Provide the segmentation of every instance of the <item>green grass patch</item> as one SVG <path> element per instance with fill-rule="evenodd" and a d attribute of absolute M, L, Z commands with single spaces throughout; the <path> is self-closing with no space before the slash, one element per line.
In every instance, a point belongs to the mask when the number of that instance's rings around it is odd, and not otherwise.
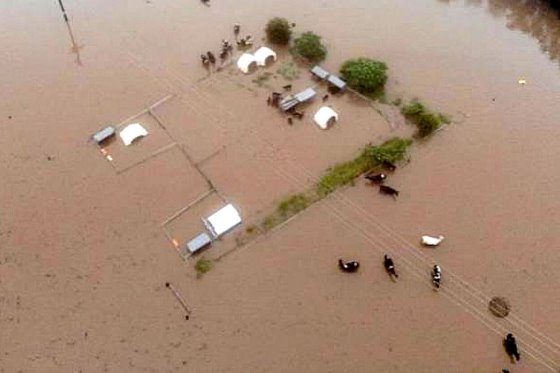
<path fill-rule="evenodd" d="M 317 194 L 322 198 L 334 191 L 338 187 L 351 183 L 357 177 L 371 168 L 375 165 L 366 155 L 364 151 L 360 156 L 353 160 L 339 164 L 329 169 L 325 175 L 320 180 L 316 187 L 317 189 Z"/>
<path fill-rule="evenodd" d="M 418 101 L 414 100 L 401 108 L 401 113 L 417 127 L 417 136 L 421 138 L 427 137 L 433 133 L 443 125 L 451 123 L 451 119 L 444 114 L 431 112 L 427 107 Z"/>
<path fill-rule="evenodd" d="M 299 78 L 299 70 L 296 64 L 295 63 L 290 61 L 291 62 L 284 62 L 277 71 L 278 75 L 279 74 L 285 79 L 289 81 Z"/>
<path fill-rule="evenodd" d="M 394 137 L 377 146 L 369 145 L 364 149 L 364 155 L 375 165 L 380 165 L 386 162 L 395 163 L 404 159 L 409 147 L 414 142 L 410 139 L 403 139 L 398 137 Z"/>
<path fill-rule="evenodd" d="M 375 146 L 371 145 L 366 146 L 360 155 L 355 159 L 338 165 L 330 169 L 320 180 L 316 187 L 318 196 L 322 198 L 329 194 L 339 187 L 353 182 L 355 178 L 366 172 L 379 166 L 384 162 L 389 162 L 394 163 L 401 160 L 405 157 L 408 148 L 412 143 L 412 139 L 403 139 L 396 137 L 386 141 L 383 144 Z"/>
<path fill-rule="evenodd" d="M 353 183 L 355 179 L 364 173 L 379 167 L 385 162 L 395 163 L 405 158 L 408 148 L 412 143 L 412 139 L 403 139 L 396 137 L 388 140 L 382 144 L 378 145 L 367 145 L 362 151 L 358 157 L 350 161 L 339 164 L 329 169 L 321 178 L 315 186 L 305 192 L 292 195 L 281 201 L 274 212 L 266 217 L 261 223 L 260 227 L 264 232 L 269 231 L 308 207 L 315 202 L 325 197 L 341 186 Z"/>
<path fill-rule="evenodd" d="M 212 261 L 209 260 L 204 258 L 199 258 L 201 259 L 198 259 L 195 265 L 195 267 L 196 271 L 200 274 L 204 274 L 208 272 L 212 269 L 213 266 Z"/>
<path fill-rule="evenodd" d="M 304 193 L 300 193 L 289 197 L 285 199 L 279 203 L 277 210 L 281 217 L 286 218 L 290 217 L 307 208 L 310 204 L 310 200 Z"/>
<path fill-rule="evenodd" d="M 260 87 L 261 87 L 268 81 L 273 74 L 269 72 L 265 72 L 261 74 L 260 74 L 256 77 L 257 78 L 251 81 Z"/>
<path fill-rule="evenodd" d="M 313 193 L 300 193 L 292 195 L 280 201 L 275 211 L 270 215 L 265 218 L 261 224 L 261 228 L 265 231 L 269 231 L 278 225 L 287 220 L 291 217 L 304 210 L 317 200 L 318 200 L 317 196 Z"/>

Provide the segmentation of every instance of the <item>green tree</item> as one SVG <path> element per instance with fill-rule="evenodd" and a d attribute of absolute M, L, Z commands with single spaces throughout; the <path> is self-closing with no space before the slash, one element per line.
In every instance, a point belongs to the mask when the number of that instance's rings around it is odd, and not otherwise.
<path fill-rule="evenodd" d="M 321 43 L 321 37 L 313 32 L 305 32 L 294 40 L 294 45 L 291 51 L 296 55 L 304 58 L 310 62 L 319 62 L 325 59 L 327 54 L 327 50 L 325 46 Z"/>
<path fill-rule="evenodd" d="M 388 69 L 385 63 L 367 58 L 358 58 L 346 61 L 341 67 L 340 72 L 343 79 L 347 82 L 348 86 L 356 90 L 361 93 L 366 94 L 374 93 L 379 89 L 383 88 L 387 80 L 387 71 Z"/>
<path fill-rule="evenodd" d="M 267 37 L 270 42 L 275 44 L 286 45 L 289 43 L 292 33 L 289 22 L 284 18 L 277 17 L 270 20 L 267 25 L 265 30 Z"/>

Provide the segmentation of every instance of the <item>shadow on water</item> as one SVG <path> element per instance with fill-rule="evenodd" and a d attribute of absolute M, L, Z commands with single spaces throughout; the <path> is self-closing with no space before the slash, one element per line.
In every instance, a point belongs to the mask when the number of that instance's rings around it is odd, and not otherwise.
<path fill-rule="evenodd" d="M 504 18 L 507 22 L 507 27 L 512 30 L 518 30 L 529 35 L 538 41 L 542 51 L 548 55 L 550 59 L 558 62 L 560 67 L 560 0 L 462 0 L 466 6 L 478 6 L 485 7 L 495 18 Z M 438 0 L 439 2 L 449 4 L 460 0 Z"/>

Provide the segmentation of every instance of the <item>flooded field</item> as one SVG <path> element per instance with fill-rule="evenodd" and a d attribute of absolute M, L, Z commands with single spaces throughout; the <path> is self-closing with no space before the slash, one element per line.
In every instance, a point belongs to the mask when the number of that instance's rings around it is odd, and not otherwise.
<path fill-rule="evenodd" d="M 209 7 L 195 0 L 65 1 L 71 27 L 66 26 L 56 2 L 3 0 L 0 4 L 0 45 L 5 49 L 0 64 L 0 277 L 0 372 L 246 371 L 469 372 L 556 372 L 560 367 L 559 278 L 560 222 L 558 128 L 560 22 L 555 14 L 530 1 L 328 0 L 300 2 L 212 1 Z M 295 32 L 312 30 L 322 36 L 329 52 L 323 67 L 335 72 L 347 58 L 365 56 L 385 61 L 389 67 L 388 96 L 409 99 L 416 97 L 453 118 L 453 124 L 432 138 L 411 148 L 411 161 L 390 176 L 390 184 L 401 191 L 397 201 L 379 194 L 360 181 L 309 208 L 281 229 L 234 251 L 236 232 L 227 236 L 206 254 L 218 260 L 211 272 L 198 279 L 191 259 L 184 261 L 165 234 L 182 242 L 200 231 L 200 219 L 226 200 L 238 206 L 246 222 L 237 231 L 257 222 L 284 197 L 310 187 L 328 166 L 354 157 L 364 144 L 412 132 L 399 118 L 384 117 L 351 95 L 330 98 L 328 103 L 340 111 L 341 121 L 324 133 L 311 124 L 311 114 L 321 103 L 317 99 L 293 126 L 266 104 L 267 93 L 286 83 L 277 71 L 290 57 L 282 49 L 267 81 L 255 82 L 259 75 L 242 76 L 232 66 L 210 73 L 200 65 L 199 54 L 219 47 L 222 38 L 233 39 L 232 25 L 238 22 L 259 41 L 268 18 L 278 15 L 296 23 Z M 137 118 L 151 133 L 130 151 L 118 143 L 106 148 L 115 158 L 109 163 L 89 139 L 96 130 L 128 119 L 169 94 L 174 98 Z M 494 294 L 508 297 L 514 309 L 508 319 L 495 319 L 487 310 L 487 302 Z M 511 330 L 519 339 L 523 360 L 512 366 L 500 341 Z M 161 222 L 213 188 L 213 199 L 177 219 L 164 231 Z M 393 254 L 402 277 L 394 284 L 385 276 L 380 259 L 385 251 Z M 358 275 L 344 275 L 335 267 L 338 257 L 356 258 L 363 264 Z M 437 250 L 421 248 L 416 242 L 425 233 L 443 233 L 448 239 Z M 429 267 L 435 261 L 443 267 L 444 281 L 440 294 L 430 290 Z M 171 281 L 194 310 L 187 322 L 180 306 L 163 284 Z M 301 65 L 293 90 L 314 84 Z"/>

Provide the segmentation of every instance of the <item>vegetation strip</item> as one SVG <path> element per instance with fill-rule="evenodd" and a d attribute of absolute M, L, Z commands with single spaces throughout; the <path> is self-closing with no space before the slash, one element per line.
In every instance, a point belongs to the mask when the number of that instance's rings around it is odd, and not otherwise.
<path fill-rule="evenodd" d="M 395 137 L 386 141 L 380 145 L 367 145 L 358 157 L 350 161 L 344 162 L 329 169 L 314 186 L 305 192 L 292 195 L 282 200 L 278 205 L 275 211 L 266 217 L 260 225 L 261 230 L 265 232 L 269 231 L 291 217 L 304 210 L 312 204 L 324 198 L 341 186 L 353 183 L 356 178 L 366 172 L 380 169 L 385 162 L 395 163 L 404 159 L 406 155 L 408 147 L 412 144 L 412 140 Z"/>
<path fill-rule="evenodd" d="M 435 113 L 429 110 L 427 107 L 417 100 L 413 100 L 401 109 L 401 113 L 411 122 L 417 127 L 417 131 L 416 136 L 422 138 L 429 136 L 437 130 L 443 125 L 451 122 L 450 118 L 441 113 Z"/>

